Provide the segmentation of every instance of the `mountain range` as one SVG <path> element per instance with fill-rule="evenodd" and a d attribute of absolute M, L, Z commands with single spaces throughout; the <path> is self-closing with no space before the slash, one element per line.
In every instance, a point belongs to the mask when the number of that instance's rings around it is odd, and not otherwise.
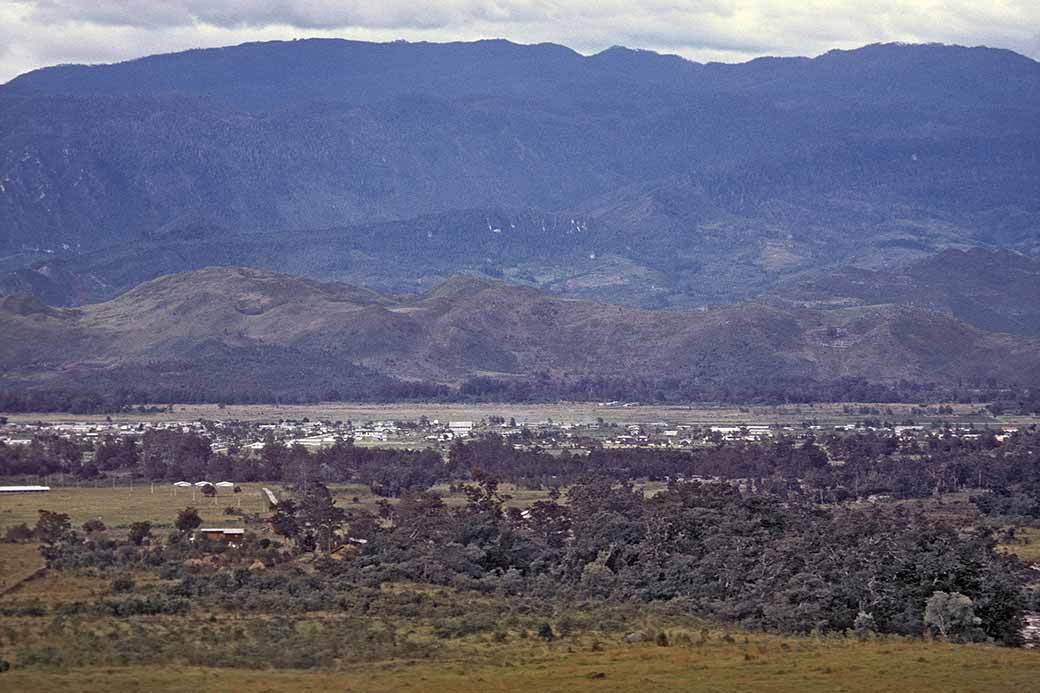
<path fill-rule="evenodd" d="M 688 311 L 652 310 L 557 297 L 536 289 L 476 278 L 455 278 L 419 295 L 394 296 L 337 283 L 326 283 L 253 268 L 208 268 L 149 281 L 111 301 L 74 308 L 51 308 L 30 297 L 5 297 L 0 305 L 0 390 L 132 391 L 175 401 L 274 398 L 368 397 L 414 389 L 427 393 L 477 380 L 574 382 L 581 379 L 672 380 L 690 385 L 728 383 L 768 387 L 787 382 L 823 383 L 846 379 L 893 384 L 907 381 L 968 388 L 986 382 L 1035 387 L 1040 377 L 1040 338 L 987 332 L 933 310 L 890 304 L 823 309 L 750 303 Z"/>
<path fill-rule="evenodd" d="M 875 45 L 808 58 L 761 59 L 738 65 L 708 64 L 618 47 L 588 57 L 556 44 L 519 45 L 503 41 L 380 44 L 325 39 L 251 44 L 155 56 L 112 65 L 51 67 L 21 75 L 0 89 L 0 293 L 30 292 L 49 305 L 68 306 L 105 301 L 155 277 L 212 266 L 255 266 L 394 293 L 424 293 L 457 275 L 498 279 L 544 289 L 556 295 L 643 307 L 684 309 L 780 296 L 826 304 L 825 287 L 847 292 L 857 272 L 873 278 L 875 293 L 854 300 L 912 305 L 926 289 L 895 288 L 882 275 L 905 272 L 943 250 L 986 252 L 1010 262 L 1034 260 L 1040 243 L 1040 63 L 1006 50 L 935 45 Z M 983 327 L 1035 335 L 1034 318 L 1016 318 Z M 963 307 L 946 307 L 978 324 Z"/>

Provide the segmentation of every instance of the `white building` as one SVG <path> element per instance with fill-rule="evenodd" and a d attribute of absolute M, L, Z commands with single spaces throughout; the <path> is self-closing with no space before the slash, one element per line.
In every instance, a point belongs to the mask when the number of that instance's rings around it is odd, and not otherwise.
<path fill-rule="evenodd" d="M 472 435 L 473 423 L 472 421 L 448 421 L 448 428 L 454 437 L 468 437 Z"/>

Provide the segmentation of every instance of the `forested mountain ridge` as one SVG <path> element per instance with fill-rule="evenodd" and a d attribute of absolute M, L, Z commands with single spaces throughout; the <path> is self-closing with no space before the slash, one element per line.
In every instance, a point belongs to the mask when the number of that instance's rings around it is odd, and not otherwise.
<path fill-rule="evenodd" d="M 903 306 L 873 306 L 826 310 L 772 307 L 753 303 L 686 312 L 646 310 L 549 296 L 535 289 L 475 278 L 455 278 L 423 294 L 395 298 L 345 285 L 322 283 L 257 269 L 210 268 L 148 282 L 112 301 L 69 309 L 50 308 L 30 298 L 7 297 L 0 306 L 0 390 L 23 391 L 44 388 L 155 388 L 217 399 L 276 392 L 295 397 L 363 396 L 398 382 L 455 385 L 473 379 L 671 378 L 688 383 L 732 383 L 825 382 L 851 377 L 877 383 L 915 382 L 965 386 L 986 382 L 1035 387 L 1040 369 L 1039 339 L 982 331 L 940 313 Z"/>
<path fill-rule="evenodd" d="M 914 261 L 948 248 L 1010 249 L 1035 256 L 1040 218 L 1040 64 L 1008 51 L 950 46 L 877 45 L 805 59 L 762 59 L 739 65 L 702 64 L 620 47 L 587 57 L 555 45 L 522 46 L 502 41 L 451 44 L 369 43 L 316 40 L 266 43 L 157 56 L 106 66 L 60 66 L 27 73 L 0 88 L 0 269 L 7 270 L 0 292 L 29 289 L 48 301 L 66 305 L 107 299 L 143 280 L 209 265 L 258 265 L 395 292 L 424 290 L 460 272 L 524 282 L 565 295 L 656 307 L 714 304 L 748 298 L 806 272 L 850 264 L 871 270 Z M 388 260 L 428 233 L 438 241 L 396 263 Z M 560 231 L 556 246 L 565 262 L 546 256 L 544 227 Z"/>

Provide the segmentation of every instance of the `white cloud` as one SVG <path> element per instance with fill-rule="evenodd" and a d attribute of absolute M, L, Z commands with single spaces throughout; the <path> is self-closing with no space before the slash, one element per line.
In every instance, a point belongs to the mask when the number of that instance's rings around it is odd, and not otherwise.
<path fill-rule="evenodd" d="M 1035 0 L 882 0 L 630 0 L 282 0 L 9 0 L 0 3 L 0 82 L 39 66 L 67 62 L 110 62 L 153 53 L 262 40 L 328 36 L 380 41 L 399 39 L 439 41 L 502 37 L 523 43 L 553 41 L 589 53 L 617 44 L 675 53 L 697 60 L 741 61 L 762 55 L 815 55 L 832 48 L 848 48 L 879 41 L 939 42 L 1006 47 L 1040 59 L 1040 3 Z"/>

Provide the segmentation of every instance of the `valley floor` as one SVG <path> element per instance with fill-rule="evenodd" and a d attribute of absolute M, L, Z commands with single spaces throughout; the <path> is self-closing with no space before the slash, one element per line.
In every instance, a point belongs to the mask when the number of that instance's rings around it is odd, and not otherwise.
<path fill-rule="evenodd" d="M 644 423 L 664 422 L 695 425 L 777 424 L 796 425 L 812 420 L 822 426 L 854 424 L 869 416 L 900 421 L 911 418 L 925 424 L 937 421 L 981 426 L 1026 425 L 1040 422 L 1040 416 L 1006 415 L 994 417 L 977 404 L 948 403 L 952 414 L 928 416 L 916 412 L 917 405 L 905 403 L 824 403 L 776 406 L 697 403 L 683 405 L 579 402 L 541 403 L 394 403 L 386 404 L 327 402 L 301 405 L 247 404 L 221 406 L 216 404 L 175 404 L 169 410 L 152 413 L 86 414 L 24 412 L 0 413 L 12 423 L 28 424 L 38 422 L 131 423 L 200 420 L 276 421 L 284 419 L 320 421 L 414 421 L 425 415 L 428 419 L 477 421 L 491 415 L 515 418 L 518 423 L 557 422 L 593 422 L 600 417 L 609 423 Z M 880 411 L 875 416 L 855 411 L 863 406 Z"/>

